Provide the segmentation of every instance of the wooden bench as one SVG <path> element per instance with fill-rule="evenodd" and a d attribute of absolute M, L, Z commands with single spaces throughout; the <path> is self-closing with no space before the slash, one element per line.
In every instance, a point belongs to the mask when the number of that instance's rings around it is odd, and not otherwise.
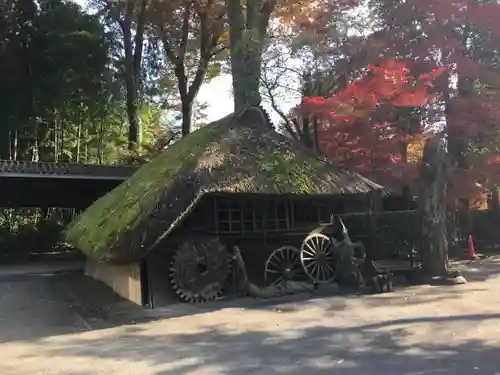
<path fill-rule="evenodd" d="M 414 278 L 416 271 L 420 269 L 420 264 L 414 260 L 391 260 L 387 259 L 385 260 L 371 261 L 371 271 L 366 275 L 372 275 L 368 284 L 366 284 L 372 288 L 372 292 L 381 293 L 389 292 L 393 290 L 393 276 L 401 276 L 411 283 Z"/>

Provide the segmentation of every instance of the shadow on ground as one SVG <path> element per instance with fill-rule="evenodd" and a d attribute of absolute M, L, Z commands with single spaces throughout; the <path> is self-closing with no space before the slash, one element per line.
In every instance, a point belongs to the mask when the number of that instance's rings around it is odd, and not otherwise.
<path fill-rule="evenodd" d="M 257 300 L 250 298 L 238 298 L 199 305 L 178 304 L 155 310 L 145 310 L 117 296 L 110 288 L 99 282 L 84 276 L 81 270 L 53 275 L 20 275 L 0 278 L 0 343 L 35 340 L 41 338 L 157 321 L 162 319 L 189 316 L 199 316 L 216 311 L 227 309 L 278 311 L 285 314 L 299 311 L 320 305 L 327 314 L 333 314 L 351 309 L 354 303 L 362 303 L 364 308 L 372 308 L 380 306 L 415 306 L 446 301 L 453 302 L 463 297 L 465 293 L 481 292 L 485 290 L 480 283 L 469 285 L 465 289 L 460 286 L 452 287 L 398 287 L 395 293 L 379 295 L 358 296 L 343 293 L 334 287 L 323 287 L 311 294 L 307 293 L 264 300 Z M 500 256 L 479 261 L 456 263 L 470 282 L 481 282 L 498 276 L 500 269 Z"/>
<path fill-rule="evenodd" d="M 425 317 L 389 320 L 374 324 L 356 325 L 343 328 L 324 326 L 318 322 L 314 326 L 282 331 L 278 329 L 261 331 L 256 328 L 247 332 L 232 331 L 223 325 L 208 328 L 196 333 L 175 333 L 159 334 L 136 327 L 130 327 L 119 335 L 111 335 L 97 339 L 85 339 L 71 338 L 48 348 L 41 342 L 36 355 L 49 358 L 93 358 L 101 360 L 130 361 L 134 363 L 146 363 L 154 375 L 211 374 L 232 375 L 261 374 L 270 375 L 287 374 L 330 375 L 334 373 L 345 375 L 424 375 L 428 374 L 481 375 L 496 375 L 500 369 L 498 362 L 499 347 L 484 340 L 456 340 L 452 337 L 439 337 L 440 333 L 449 334 L 443 327 L 452 325 L 459 326 L 489 322 L 496 325 L 500 324 L 500 314 L 478 314 L 461 316 Z M 425 341 L 413 327 L 425 327 L 427 335 Z M 83 375 L 83 372 L 67 373 L 69 375 Z M 429 335 L 433 330 L 436 336 Z"/>
<path fill-rule="evenodd" d="M 127 325 L 151 322 L 167 318 L 201 315 L 218 310 L 236 308 L 258 310 L 274 310 L 281 308 L 282 312 L 296 311 L 309 301 L 314 301 L 339 292 L 334 288 L 324 288 L 313 295 L 309 293 L 259 301 L 251 298 L 242 297 L 217 301 L 210 303 L 195 305 L 180 303 L 164 308 L 151 310 L 144 309 L 118 296 L 105 284 L 85 276 L 82 271 L 71 270 L 67 272 L 7 275 L 0 277 L 0 343 L 35 340 L 39 338 L 112 328 Z M 346 308 L 340 296 L 336 301 L 338 309 Z"/>
<path fill-rule="evenodd" d="M 483 281 L 500 276 L 500 258 L 499 254 L 494 256 L 489 256 L 483 259 L 476 260 L 470 261 L 457 261 L 452 263 L 452 267 L 461 270 L 466 278 L 470 282 L 479 282 Z"/>

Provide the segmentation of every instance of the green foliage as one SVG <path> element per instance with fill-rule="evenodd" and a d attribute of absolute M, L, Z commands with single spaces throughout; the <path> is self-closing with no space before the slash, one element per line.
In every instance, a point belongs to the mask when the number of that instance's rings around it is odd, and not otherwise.
<path fill-rule="evenodd" d="M 1 131 L 5 136 L 0 139 L 0 157 L 4 158 L 43 159 L 48 160 L 71 159 L 75 157 L 75 147 L 68 147 L 64 140 L 78 129 L 81 133 L 86 122 L 91 123 L 93 113 L 97 112 L 96 104 L 106 95 L 106 83 L 112 80 L 112 73 L 108 66 L 108 41 L 103 27 L 94 17 L 84 14 L 77 5 L 56 0 L 40 2 L 40 7 L 30 1 L 25 1 L 12 6 L 13 11 L 3 15 L 12 21 L 2 32 L 0 46 L 0 59 L 5 65 L 1 67 L 0 84 L 6 95 L 1 96 L 7 100 L 0 102 Z M 21 13 L 26 20 L 20 24 L 15 13 Z M 27 8 L 33 10 L 28 13 Z"/>
<path fill-rule="evenodd" d="M 59 242 L 61 233 L 65 225 L 70 221 L 73 216 L 73 210 L 68 210 L 52 209 L 44 212 L 40 209 L 28 208 L 22 209 L 4 209 L 0 210 L 0 256 L 9 256 L 14 258 L 26 256 L 31 254 L 52 252 Z"/>
<path fill-rule="evenodd" d="M 0 143 L 0 159 L 109 164 L 142 164 L 149 161 L 179 138 L 177 128 L 169 126 L 171 115 L 177 111 L 177 86 L 160 85 L 159 78 L 166 68 L 155 38 L 148 34 L 145 38 L 138 111 L 141 127 L 141 147 L 135 152 L 128 151 L 128 129 L 124 67 L 124 54 L 121 31 L 116 23 L 102 16 L 102 12 L 90 14 L 84 11 L 75 3 L 62 0 L 2 0 L 0 4 Z M 42 239 L 42 228 L 48 228 L 47 220 L 40 217 L 40 210 L 0 211 L 0 248 L 5 249 L 22 249 L 32 252 L 41 243 L 52 243 L 56 240 Z M 216 76 L 220 69 L 216 64 L 209 67 L 207 78 Z M 51 235 L 59 232 L 63 224 L 50 221 L 56 229 L 45 231 Z M 193 115 L 196 121 L 202 124 L 204 112 L 199 110 Z"/>
<path fill-rule="evenodd" d="M 0 89 L 2 93 L 0 104 L 0 158 L 7 159 L 96 163 L 118 163 L 127 162 L 126 152 L 128 135 L 123 68 L 123 51 L 116 30 L 105 25 L 100 18 L 86 13 L 76 4 L 59 0 L 47 0 L 37 3 L 32 0 L 15 1 L 5 0 L 0 17 Z M 145 65 L 143 84 L 144 94 L 139 107 L 139 116 L 142 127 L 142 144 L 141 155 L 152 151 L 158 138 L 162 138 L 170 132 L 165 123 L 165 114 L 156 99 L 169 87 L 153 91 L 154 67 Z M 154 57 L 153 48 L 146 50 Z"/>

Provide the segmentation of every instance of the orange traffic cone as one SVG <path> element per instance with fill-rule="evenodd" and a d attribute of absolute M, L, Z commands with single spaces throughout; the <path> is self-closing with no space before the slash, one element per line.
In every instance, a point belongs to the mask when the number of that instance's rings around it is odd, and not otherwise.
<path fill-rule="evenodd" d="M 469 234 L 468 239 L 468 254 L 470 259 L 478 259 L 478 256 L 475 251 L 474 245 L 473 238 L 471 234 Z"/>

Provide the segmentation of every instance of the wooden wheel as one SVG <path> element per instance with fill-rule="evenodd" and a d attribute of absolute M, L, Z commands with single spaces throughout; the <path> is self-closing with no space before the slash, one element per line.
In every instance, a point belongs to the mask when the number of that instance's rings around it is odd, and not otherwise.
<path fill-rule="evenodd" d="M 292 281 L 295 282 L 303 282 L 307 280 L 307 278 L 302 267 L 300 257 L 300 250 L 292 246 L 283 246 L 273 251 L 268 258 L 265 265 L 265 281 L 267 285 L 276 285 Z"/>
<path fill-rule="evenodd" d="M 229 256 L 225 245 L 216 238 L 196 238 L 181 243 L 173 257 L 170 270 L 170 281 L 173 288 L 182 301 L 195 303 L 211 301 L 217 298 L 222 294 L 230 269 Z"/>
<path fill-rule="evenodd" d="M 318 284 L 324 284 L 332 282 L 336 276 L 333 250 L 335 246 L 330 238 L 321 233 L 311 233 L 302 243 L 300 254 L 300 259 L 304 270 L 308 277 L 314 282 Z"/>

